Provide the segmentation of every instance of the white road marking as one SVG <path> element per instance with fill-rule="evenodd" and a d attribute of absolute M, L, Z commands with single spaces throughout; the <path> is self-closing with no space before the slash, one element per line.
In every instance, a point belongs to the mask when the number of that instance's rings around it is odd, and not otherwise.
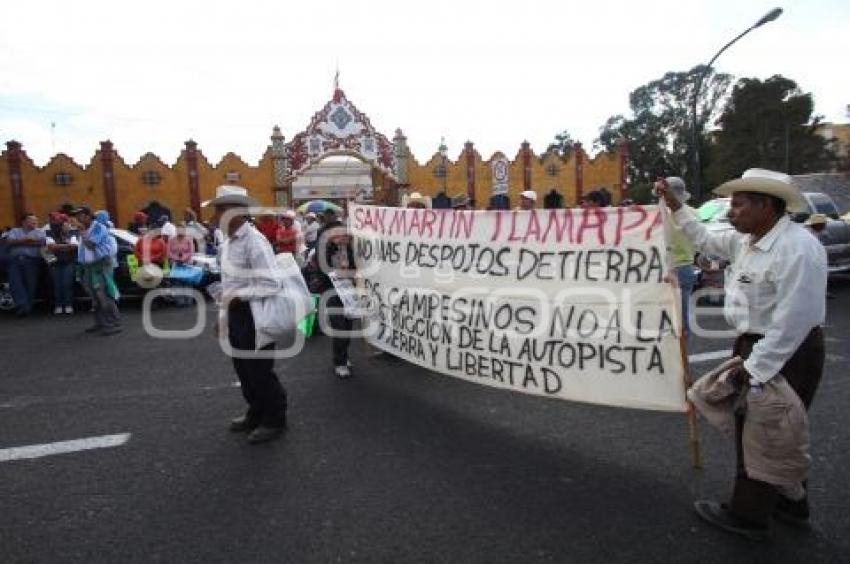
<path fill-rule="evenodd" d="M 125 444 L 131 437 L 131 433 L 121 433 L 123 434 L 106 435 L 73 440 L 0 449 L 0 462 L 34 458 L 94 449 L 116 447 Z"/>
<path fill-rule="evenodd" d="M 722 359 L 731 357 L 732 350 L 725 350 L 721 351 L 715 351 L 696 354 L 690 355 L 687 360 L 691 363 L 700 363 L 709 361 Z"/>

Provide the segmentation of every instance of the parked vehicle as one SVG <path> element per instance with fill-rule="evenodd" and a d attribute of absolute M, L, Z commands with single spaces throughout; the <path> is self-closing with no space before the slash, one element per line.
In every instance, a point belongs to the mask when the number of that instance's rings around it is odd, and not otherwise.
<path fill-rule="evenodd" d="M 115 281 L 123 298 L 132 298 L 137 299 L 143 297 L 148 290 L 135 283 L 132 279 L 127 260 L 128 256 L 133 255 L 138 236 L 124 229 L 110 229 L 110 233 L 114 236 L 118 245 L 118 267 L 114 270 Z M 8 284 L 8 254 L 8 247 L 0 243 L 0 311 L 9 311 L 14 309 L 14 304 Z M 195 253 L 192 260 L 192 264 L 203 269 L 204 275 L 199 287 L 204 288 L 212 282 L 220 279 L 220 273 L 215 257 L 210 257 L 202 253 Z M 37 301 L 49 301 L 52 288 L 46 262 L 42 262 L 37 289 Z M 79 282 L 74 283 L 74 301 L 84 301 L 89 299 Z"/>

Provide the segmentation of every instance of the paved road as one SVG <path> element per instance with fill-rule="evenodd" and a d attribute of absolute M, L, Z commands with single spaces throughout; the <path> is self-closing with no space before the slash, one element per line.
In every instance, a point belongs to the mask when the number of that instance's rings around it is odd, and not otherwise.
<path fill-rule="evenodd" d="M 684 416 L 597 407 L 512 394 L 434 374 L 404 363 L 372 358 L 364 344 L 354 344 L 355 380 L 338 382 L 329 371 L 329 342 L 313 339 L 301 357 L 277 363 L 290 394 L 290 427 L 282 441 L 253 447 L 225 430 L 227 420 L 244 407 L 229 364 L 207 335 L 188 341 L 153 340 L 142 331 L 139 307 L 124 307 L 128 330 L 121 337 L 99 338 L 81 334 L 90 321 L 83 315 L 65 318 L 0 319 L 0 449 L 112 435 L 116 446 L 0 462 L 0 561 L 339 562 L 834 562 L 850 560 L 850 489 L 845 468 L 850 464 L 850 432 L 846 407 L 850 402 L 846 365 L 850 360 L 850 283 L 839 282 L 829 303 L 827 373 L 812 411 L 814 467 L 810 482 L 816 529 L 808 535 L 777 526 L 774 544 L 756 545 L 705 527 L 690 510 L 694 498 L 726 496 L 733 468 L 732 446 L 715 432 L 703 427 L 704 470 L 690 468 Z M 185 310 L 158 311 L 154 320 L 164 328 L 192 324 Z M 724 350 L 730 342 L 693 340 L 692 354 Z"/>

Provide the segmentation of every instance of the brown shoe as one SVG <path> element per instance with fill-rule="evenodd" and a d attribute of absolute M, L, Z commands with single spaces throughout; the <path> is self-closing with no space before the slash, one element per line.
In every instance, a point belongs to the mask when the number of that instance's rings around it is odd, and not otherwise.
<path fill-rule="evenodd" d="M 257 444 L 269 441 L 277 438 L 284 432 L 284 427 L 271 427 L 260 425 L 251 432 L 248 437 L 248 442 L 251 444 Z"/>
<path fill-rule="evenodd" d="M 716 502 L 708 500 L 699 500 L 694 503 L 694 508 L 697 514 L 705 521 L 714 526 L 729 532 L 743 536 L 751 540 L 758 541 L 765 541 L 770 539 L 770 532 L 769 527 L 752 525 L 741 520 L 731 513 L 726 506 Z"/>

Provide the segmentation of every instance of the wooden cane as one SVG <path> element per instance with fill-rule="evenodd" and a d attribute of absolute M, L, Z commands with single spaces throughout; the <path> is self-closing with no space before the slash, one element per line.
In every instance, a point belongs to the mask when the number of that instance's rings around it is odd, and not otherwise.
<path fill-rule="evenodd" d="M 681 302 L 681 297 L 676 291 L 679 287 L 677 274 L 672 264 L 671 254 L 667 239 L 667 228 L 670 218 L 667 210 L 666 199 L 659 199 L 659 211 L 662 220 L 664 239 L 668 269 L 668 275 L 674 296 L 680 298 L 674 300 L 680 323 L 679 339 L 680 353 L 683 367 L 682 374 L 685 391 L 692 385 L 690 374 L 686 343 L 685 329 L 687 320 L 684 319 L 684 314 Z M 700 432 L 695 407 L 686 397 L 686 412 L 689 430 L 689 447 L 693 469 L 703 469 Z"/>

